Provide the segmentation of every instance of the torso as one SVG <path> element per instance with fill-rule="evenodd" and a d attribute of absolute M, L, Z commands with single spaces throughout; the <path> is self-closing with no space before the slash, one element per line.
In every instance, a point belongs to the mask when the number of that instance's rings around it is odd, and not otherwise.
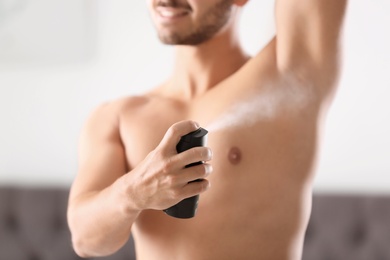
<path fill-rule="evenodd" d="M 265 48 L 262 54 L 251 60 L 238 72 L 202 96 L 190 102 L 183 102 L 161 95 L 156 91 L 149 95 L 128 98 L 123 101 L 120 117 L 120 131 L 127 158 L 129 169 L 137 165 L 151 151 L 156 147 L 169 127 L 175 122 L 187 119 L 195 120 L 205 128 L 212 127 L 208 137 L 208 145 L 214 152 L 212 163 L 214 170 L 208 179 L 212 187 L 200 196 L 197 213 L 194 218 L 184 220 L 172 218 L 161 211 L 147 210 L 141 213 L 133 226 L 132 231 L 135 241 L 138 260 L 163 259 L 206 259 L 300 259 L 302 245 L 311 205 L 311 183 L 316 156 L 321 99 L 315 96 L 312 91 L 283 79 L 274 70 L 272 46 Z M 220 118 L 229 118 L 229 123 L 223 120 Z M 249 109 L 242 104 L 250 104 Z"/>

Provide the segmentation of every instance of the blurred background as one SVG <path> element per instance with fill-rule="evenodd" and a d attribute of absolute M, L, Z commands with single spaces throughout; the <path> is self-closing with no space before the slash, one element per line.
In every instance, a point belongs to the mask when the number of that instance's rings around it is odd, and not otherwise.
<path fill-rule="evenodd" d="M 137 95 L 157 85 L 169 75 L 172 64 L 172 47 L 160 45 L 148 14 L 145 1 L 115 0 L 70 0 L 64 1 L 42 0 L 0 0 L 0 186 L 21 187 L 53 187 L 68 188 L 77 172 L 77 147 L 80 130 L 86 118 L 95 107 L 103 102 L 127 95 Z M 329 114 L 323 140 L 314 188 L 315 194 L 350 194 L 362 196 L 376 194 L 387 197 L 390 193 L 390 49 L 390 2 L 386 0 L 352 0 L 349 4 L 344 31 L 344 61 L 339 91 Z M 275 31 L 273 0 L 250 0 L 243 12 L 241 24 L 242 42 L 248 52 L 254 54 L 271 39 Z"/>
<path fill-rule="evenodd" d="M 0 0 L 0 183 L 23 185 L 54 185 L 69 186 L 75 176 L 77 168 L 77 145 L 79 132 L 86 118 L 95 107 L 103 102 L 123 96 L 140 94 L 158 84 L 169 75 L 172 62 L 172 47 L 161 45 L 158 40 L 147 11 L 145 1 L 134 1 L 116 0 L 111 1 L 85 0 L 52 1 L 46 0 Z M 316 192 L 390 192 L 390 105 L 388 101 L 390 94 L 390 2 L 385 0 L 355 0 L 350 2 L 345 26 L 344 65 L 338 93 L 329 115 L 324 137 L 315 187 Z M 243 12 L 241 26 L 242 42 L 248 52 L 254 55 L 274 34 L 273 0 L 261 1 L 251 0 Z"/>

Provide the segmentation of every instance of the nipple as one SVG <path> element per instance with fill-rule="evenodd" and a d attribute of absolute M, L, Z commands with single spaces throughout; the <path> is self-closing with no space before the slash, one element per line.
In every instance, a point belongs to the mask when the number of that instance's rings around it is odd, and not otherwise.
<path fill-rule="evenodd" d="M 230 163 L 234 165 L 238 164 L 241 160 L 241 152 L 239 148 L 237 147 L 232 147 L 229 151 L 228 155 L 228 159 L 230 162 Z"/>

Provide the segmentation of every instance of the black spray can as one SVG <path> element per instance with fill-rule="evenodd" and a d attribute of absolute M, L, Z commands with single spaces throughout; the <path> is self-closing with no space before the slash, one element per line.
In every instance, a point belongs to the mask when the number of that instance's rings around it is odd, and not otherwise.
<path fill-rule="evenodd" d="M 164 210 L 165 213 L 173 217 L 180 218 L 191 218 L 195 216 L 196 211 L 199 198 L 199 194 L 195 196 L 191 197 L 183 200 L 169 208 Z M 194 147 L 203 146 L 206 144 L 208 131 L 202 128 L 200 128 L 186 135 L 182 136 L 179 142 L 176 147 L 177 152 L 180 153 Z M 185 166 L 186 168 L 204 163 L 202 162 L 196 162 Z M 194 180 L 197 181 L 202 181 L 200 180 Z"/>

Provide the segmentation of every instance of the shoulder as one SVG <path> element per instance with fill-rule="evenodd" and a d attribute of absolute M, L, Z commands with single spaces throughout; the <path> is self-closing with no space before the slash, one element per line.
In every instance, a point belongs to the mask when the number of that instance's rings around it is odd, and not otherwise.
<path fill-rule="evenodd" d="M 92 132 L 95 134 L 101 134 L 106 136 L 111 135 L 117 133 L 120 125 L 120 121 L 121 117 L 125 114 L 136 114 L 138 109 L 139 110 L 144 107 L 149 103 L 150 99 L 146 96 L 127 96 L 103 102 L 94 108 L 90 113 L 87 118 L 83 128 L 83 132 L 89 134 Z"/>
<path fill-rule="evenodd" d="M 151 98 L 147 96 L 127 96 L 107 101 L 99 105 L 92 111 L 91 116 L 100 117 L 108 117 L 112 119 L 119 117 L 122 113 L 126 113 L 128 111 L 133 111 L 141 109 L 147 105 L 150 102 Z"/>

